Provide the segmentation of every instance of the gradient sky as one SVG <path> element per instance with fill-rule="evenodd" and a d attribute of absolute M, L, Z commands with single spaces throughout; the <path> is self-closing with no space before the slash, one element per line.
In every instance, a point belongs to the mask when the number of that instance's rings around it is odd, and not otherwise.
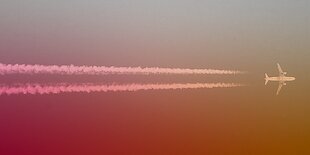
<path fill-rule="evenodd" d="M 310 123 L 310 110 L 308 93 L 310 89 L 310 1 L 306 0 L 181 0 L 52 0 L 0 0 L 0 63 L 39 64 L 47 65 L 58 64 L 159 67 L 234 69 L 248 71 L 248 74 L 240 76 L 140 76 L 81 76 L 77 77 L 65 76 L 18 76 L 12 75 L 0 76 L 0 84 L 29 82 L 56 83 L 60 82 L 129 83 L 135 82 L 148 83 L 238 82 L 247 84 L 248 87 L 224 89 L 173 91 L 158 91 L 127 93 L 103 93 L 85 94 L 79 93 L 56 95 L 34 95 L 0 96 L 0 154 L 129 154 L 261 154 L 310 154 Z M 276 63 L 281 63 L 283 69 L 298 79 L 284 87 L 279 96 L 275 96 L 277 82 L 264 87 L 264 73 L 277 76 Z"/>
<path fill-rule="evenodd" d="M 309 27 L 310 2 L 306 0 L 293 1 L 289 0 L 264 0 L 260 1 L 244 0 L 228 1 L 223 0 L 199 1 L 167 0 L 148 1 L 142 0 L 128 1 L 124 0 L 118 1 L 86 1 L 82 0 L 68 1 L 31 0 L 27 1 L 11 0 L 2 0 L 0 5 L 1 23 L 0 35 L 1 45 L 0 57 L 2 62 L 9 63 L 32 63 L 53 64 L 57 63 L 64 64 L 88 64 L 130 66 L 168 66 L 191 67 L 238 67 L 247 69 L 244 65 L 256 65 L 263 62 L 273 64 L 277 61 L 292 65 L 298 61 L 304 65 L 310 64 L 306 61 L 309 57 Z"/>

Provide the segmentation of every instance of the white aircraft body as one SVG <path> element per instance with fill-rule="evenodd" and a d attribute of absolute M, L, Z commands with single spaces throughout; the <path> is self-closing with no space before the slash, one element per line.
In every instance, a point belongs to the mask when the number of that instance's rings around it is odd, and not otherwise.
<path fill-rule="evenodd" d="M 289 81 L 293 81 L 297 78 L 293 77 L 289 77 L 285 76 L 287 73 L 288 72 L 283 72 L 283 71 L 280 65 L 278 63 L 277 65 L 279 72 L 279 76 L 277 77 L 269 77 L 265 72 L 265 85 L 267 85 L 268 81 L 275 81 L 279 82 L 279 86 L 277 91 L 277 95 L 278 95 L 283 85 L 287 85 L 286 84 L 285 82 Z"/>

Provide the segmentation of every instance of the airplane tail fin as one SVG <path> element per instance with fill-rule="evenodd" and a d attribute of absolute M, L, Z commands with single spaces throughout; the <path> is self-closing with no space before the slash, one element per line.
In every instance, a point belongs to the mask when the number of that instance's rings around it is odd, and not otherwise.
<path fill-rule="evenodd" d="M 265 85 L 267 85 L 267 84 L 269 80 L 268 81 L 269 76 L 265 73 Z"/>

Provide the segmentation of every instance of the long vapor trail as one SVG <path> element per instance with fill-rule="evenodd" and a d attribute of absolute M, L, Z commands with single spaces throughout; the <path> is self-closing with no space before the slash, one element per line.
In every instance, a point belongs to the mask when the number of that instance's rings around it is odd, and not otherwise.
<path fill-rule="evenodd" d="M 170 89 L 174 90 L 179 89 L 187 89 L 210 88 L 227 88 L 243 86 L 242 84 L 228 83 L 197 83 L 175 84 L 132 84 L 118 85 L 114 84 L 110 85 L 83 84 L 69 84 L 62 83 L 58 84 L 52 84 L 48 85 L 44 84 L 21 84 L 13 86 L 8 86 L 4 85 L 0 86 L 0 95 L 27 94 L 57 94 L 61 93 L 80 92 L 88 93 L 93 92 L 118 92 L 127 91 L 129 92 L 143 90 L 166 90 Z"/>
<path fill-rule="evenodd" d="M 118 67 L 110 66 L 112 67 L 100 66 L 86 66 L 64 65 L 41 65 L 11 64 L 4 64 L 0 63 L 0 75 L 11 74 L 51 74 L 74 75 L 80 75 L 84 74 L 93 75 L 118 74 L 241 74 L 245 72 L 234 70 L 228 70 L 206 69 L 192 69 L 170 68 L 148 67 L 144 68 L 138 67 Z"/>

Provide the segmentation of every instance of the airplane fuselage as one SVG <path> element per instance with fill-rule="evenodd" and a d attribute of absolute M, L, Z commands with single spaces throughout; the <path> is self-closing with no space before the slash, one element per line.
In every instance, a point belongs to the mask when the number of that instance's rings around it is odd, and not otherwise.
<path fill-rule="evenodd" d="M 293 81 L 297 78 L 293 77 L 287 77 L 283 76 L 285 77 L 269 77 L 265 78 L 265 80 L 272 81 L 279 81 L 284 82 L 289 81 Z"/>

